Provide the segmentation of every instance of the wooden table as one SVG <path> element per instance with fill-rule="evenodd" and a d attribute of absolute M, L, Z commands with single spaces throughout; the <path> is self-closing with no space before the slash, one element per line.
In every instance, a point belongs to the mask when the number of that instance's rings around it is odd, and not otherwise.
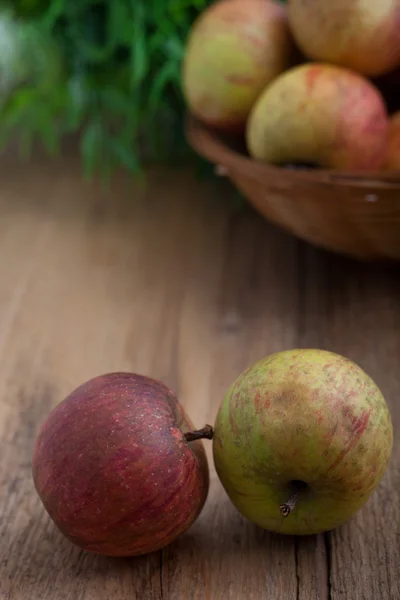
<path fill-rule="evenodd" d="M 144 187 L 134 186 L 129 177 L 118 177 L 107 192 L 80 180 L 78 159 L 70 158 L 51 164 L 38 157 L 32 164 L 16 168 L 12 159 L 4 159 L 0 170 L 0 433 L 1 444 L 0 487 L 0 600 L 398 600 L 400 596 L 400 288 L 399 269 L 362 265 L 315 250 L 270 226 L 249 209 L 237 211 L 228 185 L 214 186 L 187 173 L 154 171 Z M 197 426 L 213 421 L 219 403 L 228 385 L 243 368 L 267 353 L 297 346 L 319 346 L 342 353 L 359 362 L 380 385 L 391 407 L 396 432 L 393 459 L 379 490 L 351 522 L 328 535 L 297 539 L 263 533 L 239 515 L 228 500 L 212 468 L 211 444 L 206 443 L 211 467 L 211 490 L 204 512 L 188 533 L 164 551 L 138 559 L 111 559 L 82 552 L 59 535 L 42 508 L 32 484 L 30 462 L 34 438 L 48 411 L 84 379 L 113 370 L 133 370 L 159 378 L 175 389 Z"/>

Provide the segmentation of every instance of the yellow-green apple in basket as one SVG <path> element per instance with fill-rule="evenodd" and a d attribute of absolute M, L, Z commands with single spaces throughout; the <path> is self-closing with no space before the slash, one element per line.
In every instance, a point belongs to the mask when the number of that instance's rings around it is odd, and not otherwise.
<path fill-rule="evenodd" d="M 273 0 L 220 0 L 203 11 L 193 24 L 188 36 L 182 70 L 182 87 L 186 102 L 192 114 L 207 124 L 221 130 L 243 131 L 248 113 L 261 90 L 280 73 L 287 68 L 295 57 L 294 47 L 288 25 L 286 8 Z"/>
<path fill-rule="evenodd" d="M 314 534 L 333 529 L 349 519 L 363 506 L 378 485 L 387 467 L 392 450 L 393 434 L 391 418 L 387 404 L 376 384 L 357 364 L 342 356 L 320 349 L 294 349 L 273 354 L 261 360 L 242 373 L 231 386 L 222 402 L 218 412 L 214 430 L 213 451 L 217 473 L 231 501 L 244 516 L 262 528 L 286 534 Z"/>

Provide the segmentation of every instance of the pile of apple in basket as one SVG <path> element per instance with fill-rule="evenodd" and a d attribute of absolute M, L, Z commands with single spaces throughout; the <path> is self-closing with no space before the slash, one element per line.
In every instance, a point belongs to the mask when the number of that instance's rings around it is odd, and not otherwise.
<path fill-rule="evenodd" d="M 88 551 L 112 556 L 131 556 L 149 553 L 165 547 L 188 529 L 197 518 L 206 503 L 209 487 L 209 466 L 202 439 L 211 439 L 215 469 L 227 495 L 221 499 L 221 512 L 226 502 L 231 502 L 241 514 L 259 527 L 285 534 L 313 534 L 335 528 L 352 517 L 366 502 L 380 482 L 388 466 L 393 444 L 393 426 L 388 406 L 376 384 L 358 365 L 342 356 L 319 349 L 292 349 L 269 355 L 248 368 L 233 381 L 220 404 L 214 425 L 195 430 L 175 394 L 160 381 L 134 373 L 113 373 L 97 376 L 77 388 L 48 415 L 37 436 L 33 457 L 33 477 L 36 489 L 51 518 L 69 540 Z M 215 478 L 212 491 L 220 484 Z"/>
<path fill-rule="evenodd" d="M 360 0 L 288 0 L 287 5 L 270 0 L 220 0 L 206 8 L 192 26 L 187 42 L 182 77 L 184 94 L 189 111 L 201 121 L 216 130 L 244 134 L 249 155 L 256 160 L 275 165 L 299 164 L 346 170 L 379 171 L 400 170 L 400 1 Z M 389 89 L 397 98 L 397 105 L 393 108 L 385 94 Z"/>

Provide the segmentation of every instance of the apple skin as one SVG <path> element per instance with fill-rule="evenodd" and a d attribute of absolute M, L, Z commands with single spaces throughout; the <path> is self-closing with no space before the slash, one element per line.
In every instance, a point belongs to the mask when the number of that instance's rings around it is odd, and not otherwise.
<path fill-rule="evenodd" d="M 311 163 L 321 167 L 362 171 L 367 170 L 378 170 L 384 162 L 388 135 L 388 117 L 383 98 L 375 86 L 364 77 L 344 68 L 322 63 L 308 63 L 293 67 L 279 76 L 261 93 L 252 109 L 247 123 L 246 138 L 249 154 L 257 160 L 270 164 L 301 163 Z"/>
<path fill-rule="evenodd" d="M 385 170 L 389 170 L 400 171 L 400 111 L 398 111 L 392 115 L 389 121 L 389 135 L 388 148 L 385 162 L 384 167 Z"/>
<path fill-rule="evenodd" d="M 289 0 L 288 5 L 289 22 L 294 38 L 305 55 L 314 60 L 328 62 L 346 67 L 369 76 L 381 75 L 400 66 L 400 0 L 336 0 L 332 2 L 325 0 Z"/>
<path fill-rule="evenodd" d="M 243 132 L 250 109 L 262 89 L 280 73 L 290 66 L 295 57 L 295 49 L 288 26 L 286 8 L 272 0 L 220 0 L 203 11 L 192 26 L 187 39 L 182 70 L 182 87 L 184 96 L 189 109 L 202 122 L 219 130 L 235 133 Z"/>
<path fill-rule="evenodd" d="M 76 389 L 48 415 L 38 435 L 34 449 L 32 465 L 34 484 L 45 508 L 61 532 L 71 541 L 85 550 L 110 556 L 134 556 L 149 553 L 164 547 L 189 528 L 199 514 L 207 497 L 209 485 L 209 470 L 202 442 L 198 440 L 188 443 L 183 434 L 194 428 L 172 392 L 162 383 L 147 377 L 130 373 L 111 373 L 93 378 Z"/>
<path fill-rule="evenodd" d="M 219 408 L 214 430 L 213 449 L 216 471 L 229 497 L 240 513 L 261 528 L 285 534 L 310 535 L 333 529 L 349 519 L 363 506 L 380 481 L 386 469 L 392 451 L 393 437 L 392 422 L 386 402 L 376 385 L 358 365 L 339 355 L 318 349 L 296 349 L 273 354 L 259 361 L 240 375 L 229 389 Z M 302 492 L 293 511 L 285 518 L 280 512 L 280 505 L 288 501 L 293 480 L 307 483 L 307 489 Z"/>

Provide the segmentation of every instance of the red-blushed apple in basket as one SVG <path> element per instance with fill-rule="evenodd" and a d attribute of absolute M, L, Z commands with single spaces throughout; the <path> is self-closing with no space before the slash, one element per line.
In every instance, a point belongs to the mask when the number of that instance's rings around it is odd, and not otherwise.
<path fill-rule="evenodd" d="M 203 11 L 193 24 L 188 36 L 182 70 L 182 84 L 186 102 L 192 114 L 205 123 L 220 130 L 243 131 L 250 109 L 261 90 L 280 73 L 290 66 L 291 61 L 295 59 L 295 51 L 288 25 L 286 8 L 273 0 L 220 0 Z"/>
<path fill-rule="evenodd" d="M 37 437 L 33 455 L 33 478 L 36 489 L 49 515 L 63 534 L 81 548 L 96 553 L 112 556 L 133 556 L 148 553 L 164 547 L 189 528 L 203 508 L 209 489 L 209 470 L 201 438 L 212 438 L 212 428 L 208 426 L 196 431 L 172 392 L 159 381 L 134 373 L 111 373 L 96 377 L 79 386 L 48 415 Z"/>
<path fill-rule="evenodd" d="M 349 170 L 379 170 L 385 159 L 388 136 L 388 116 L 383 98 L 375 86 L 363 76 L 344 68 L 322 63 L 307 63 L 291 68 L 279 76 L 263 91 L 252 108 L 247 124 L 246 138 L 249 152 L 252 157 L 263 162 L 276 164 L 295 163 L 312 163 L 321 167 Z"/>
<path fill-rule="evenodd" d="M 362 507 L 377 487 L 385 472 L 391 455 L 393 440 L 392 422 L 387 404 L 376 384 L 357 364 L 338 354 L 318 349 L 295 349 L 272 354 L 259 361 L 242 373 L 231 386 L 221 404 L 215 423 L 213 448 L 216 470 L 229 497 L 242 514 L 260 527 L 285 534 L 314 534 L 333 529 L 349 519 Z"/>
<path fill-rule="evenodd" d="M 300 0 L 288 0 L 289 22 L 295 39 L 306 56 L 317 61 L 324 61 L 347 67 L 369 76 L 376 76 L 393 70 L 400 65 L 400 0 L 314 0 L 310 1 Z"/>

